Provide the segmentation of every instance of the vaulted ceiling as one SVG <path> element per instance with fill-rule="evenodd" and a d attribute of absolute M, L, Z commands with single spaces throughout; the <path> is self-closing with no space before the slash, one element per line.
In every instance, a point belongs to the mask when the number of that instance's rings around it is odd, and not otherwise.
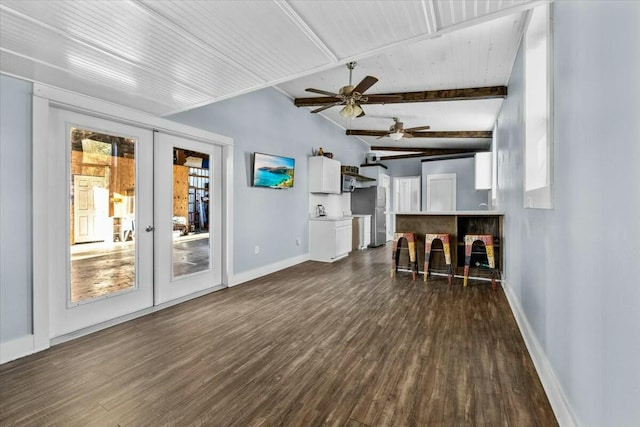
<path fill-rule="evenodd" d="M 0 72 L 70 90 L 162 116 L 216 102 L 265 87 L 275 86 L 293 99 L 317 96 L 304 91 L 308 86 L 335 92 L 348 82 L 347 61 L 358 61 L 352 78 L 357 82 L 369 74 L 380 79 L 367 93 L 374 94 L 507 85 L 528 9 L 546 1 L 504 0 L 340 1 L 158 1 L 148 0 L 114 1 L 25 1 L 3 0 L 0 4 Z M 444 101 L 363 106 L 367 116 L 346 120 L 338 114 L 340 108 L 334 107 L 320 113 L 346 130 L 387 130 L 396 116 L 408 127 L 430 125 L 432 131 L 490 131 L 502 101 L 495 98 L 483 100 Z M 389 142 L 389 138 L 359 136 L 369 144 L 405 146 L 410 141 L 416 147 L 486 146 L 486 139 L 415 138 Z"/>

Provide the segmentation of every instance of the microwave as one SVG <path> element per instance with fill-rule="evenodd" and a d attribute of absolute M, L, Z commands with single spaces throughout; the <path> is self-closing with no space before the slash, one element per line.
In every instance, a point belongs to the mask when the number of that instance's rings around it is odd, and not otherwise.
<path fill-rule="evenodd" d="M 355 190 L 356 186 L 356 179 L 351 176 L 342 174 L 342 192 L 352 192 Z"/>

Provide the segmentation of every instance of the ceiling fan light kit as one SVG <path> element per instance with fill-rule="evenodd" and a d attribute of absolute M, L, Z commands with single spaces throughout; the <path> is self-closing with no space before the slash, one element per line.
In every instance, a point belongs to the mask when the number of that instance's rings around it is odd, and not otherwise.
<path fill-rule="evenodd" d="M 401 132 L 393 132 L 388 135 L 392 140 L 397 141 L 403 138 L 403 133 Z"/>
<path fill-rule="evenodd" d="M 346 118 L 355 118 L 359 116 L 363 113 L 363 109 L 356 104 L 354 103 L 352 104 L 348 104 L 340 111 L 340 115 Z"/>
<path fill-rule="evenodd" d="M 389 131 L 380 131 L 380 136 L 376 139 L 380 139 L 386 137 L 390 137 L 393 141 L 398 141 L 403 138 L 412 138 L 415 136 L 411 133 L 421 130 L 430 129 L 430 126 L 421 126 L 410 128 L 404 129 L 403 123 L 399 121 L 398 117 L 393 117 L 394 124 L 390 126 Z M 371 132 L 379 132 L 377 131 L 368 131 Z"/>

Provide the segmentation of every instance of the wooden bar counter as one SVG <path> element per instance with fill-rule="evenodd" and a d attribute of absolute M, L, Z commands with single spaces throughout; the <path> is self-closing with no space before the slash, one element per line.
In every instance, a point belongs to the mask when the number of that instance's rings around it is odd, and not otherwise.
<path fill-rule="evenodd" d="M 421 273 L 424 267 L 424 246 L 426 233 L 449 233 L 451 238 L 451 253 L 455 276 L 462 276 L 464 268 L 464 234 L 491 234 L 494 238 L 496 269 L 501 272 L 504 258 L 503 231 L 503 213 L 495 211 L 458 211 L 454 212 L 395 212 L 395 232 L 415 232 L 417 236 L 418 264 Z M 433 246 L 429 268 L 433 273 L 446 273 L 444 258 L 441 251 L 442 247 L 439 241 Z M 487 259 L 483 252 L 478 254 L 474 253 L 471 259 L 470 279 L 491 277 L 488 271 L 480 268 L 475 268 L 475 262 L 487 263 Z M 407 265 L 406 257 L 402 256 L 399 265 L 403 266 Z"/>

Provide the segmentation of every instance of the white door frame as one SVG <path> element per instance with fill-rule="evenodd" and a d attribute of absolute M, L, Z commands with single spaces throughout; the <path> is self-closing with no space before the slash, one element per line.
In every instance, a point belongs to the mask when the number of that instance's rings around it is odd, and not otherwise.
<path fill-rule="evenodd" d="M 160 118 L 141 112 L 86 96 L 40 84 L 34 83 L 33 88 L 32 109 L 33 183 L 47 183 L 53 166 L 49 161 L 54 148 L 48 144 L 50 107 L 57 107 L 165 133 L 185 136 L 221 146 L 222 152 L 223 197 L 222 228 L 222 283 L 226 286 L 233 285 L 233 151 L 233 139 Z M 50 270 L 62 266 L 49 264 L 50 255 L 55 248 L 51 233 L 52 227 L 59 226 L 57 221 L 45 215 L 33 215 L 33 344 L 29 352 L 25 347 L 25 355 L 46 349 L 50 346 L 49 329 L 49 302 Z M 33 212 L 46 212 L 55 195 L 44 185 L 34 185 L 32 199 Z M 154 309 L 165 308 L 157 305 Z"/>

